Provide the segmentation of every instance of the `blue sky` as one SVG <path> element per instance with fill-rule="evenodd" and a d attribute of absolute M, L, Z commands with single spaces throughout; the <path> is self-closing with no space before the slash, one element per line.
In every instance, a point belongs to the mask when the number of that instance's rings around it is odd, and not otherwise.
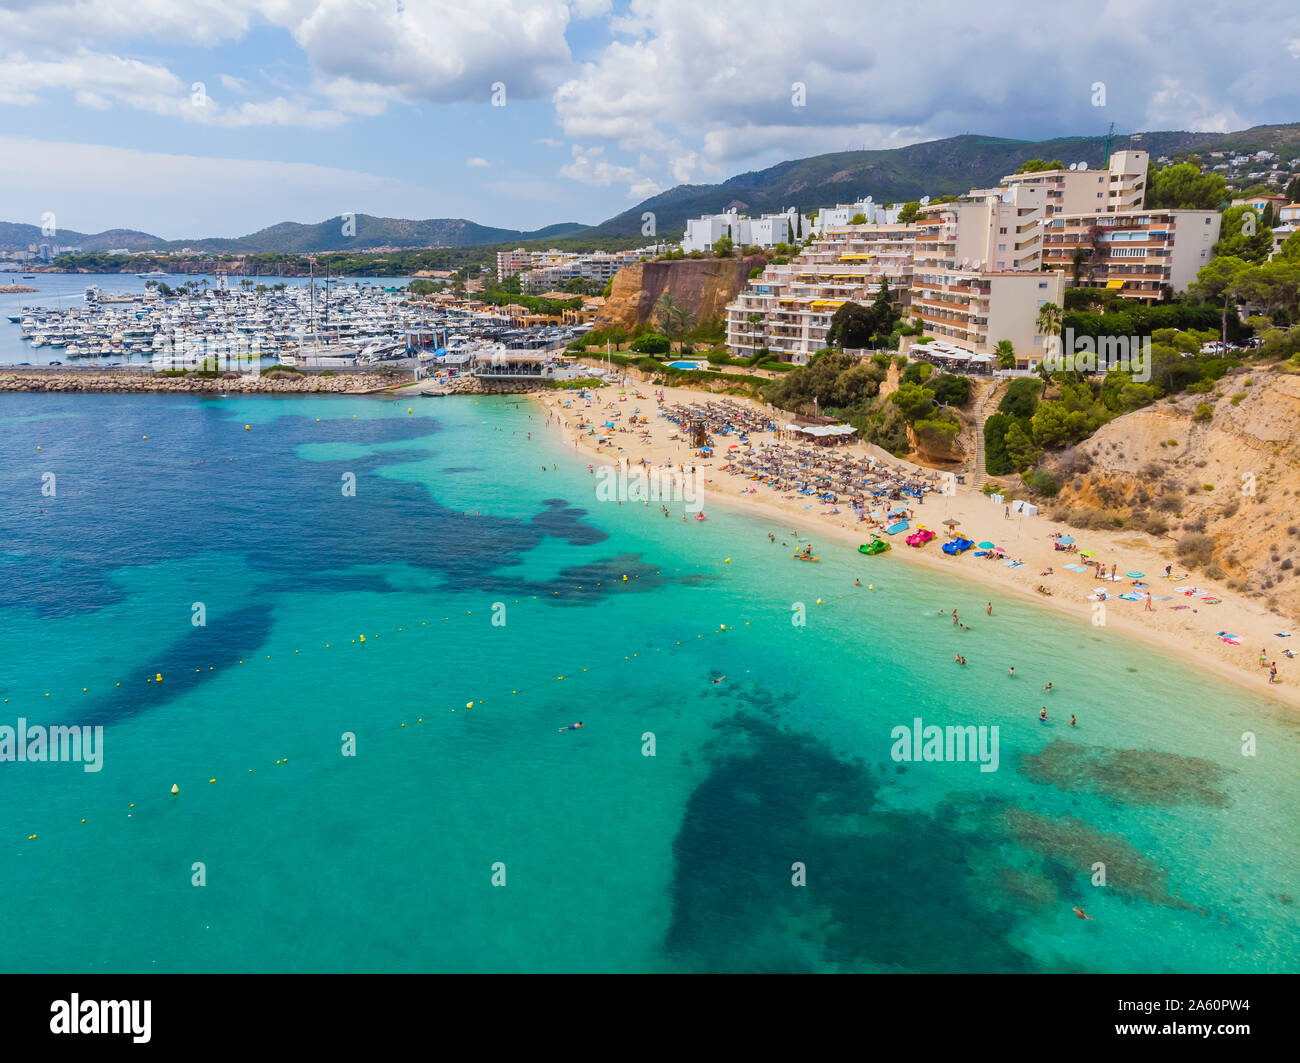
<path fill-rule="evenodd" d="M 489 225 L 528 229 L 562 221 L 597 222 L 675 184 L 712 182 L 789 158 L 860 147 L 889 147 L 966 132 L 1029 138 L 1151 129 L 1225 130 L 1300 119 L 1300 4 L 1264 3 L 1244 12 L 1232 3 L 1101 2 L 1083 15 L 1065 5 L 1039 12 L 1018 3 L 936 0 L 923 6 L 831 0 L 812 6 L 756 0 L 456 0 L 0 0 L 0 220 L 35 223 L 51 211 L 60 226 L 82 231 L 128 226 L 171 238 L 240 234 L 283 220 L 312 222 L 347 211 L 405 217 L 463 217 Z M 495 82 L 505 84 L 505 107 L 490 103 Z"/>

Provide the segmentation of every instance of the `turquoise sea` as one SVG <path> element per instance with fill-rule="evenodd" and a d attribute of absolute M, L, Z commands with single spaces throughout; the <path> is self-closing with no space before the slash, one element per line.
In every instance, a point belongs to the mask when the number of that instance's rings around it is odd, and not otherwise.
<path fill-rule="evenodd" d="M 656 506 L 598 502 L 586 463 L 548 431 L 540 408 L 517 398 L 419 400 L 0 395 L 0 725 L 103 725 L 103 765 L 0 762 L 0 971 L 1300 971 L 1300 728 L 1293 713 L 1092 626 L 1008 598 L 987 618 L 981 586 L 820 543 L 821 565 L 794 564 L 790 531 L 710 505 L 708 522 L 665 519 Z M 1000 766 L 892 760 L 893 727 L 924 723 L 999 726 Z M 937 614 L 957 606 L 971 631 Z"/>

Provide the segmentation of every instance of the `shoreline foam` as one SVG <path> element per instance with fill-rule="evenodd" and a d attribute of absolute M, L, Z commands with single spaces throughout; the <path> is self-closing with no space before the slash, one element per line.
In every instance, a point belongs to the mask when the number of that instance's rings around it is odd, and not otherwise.
<path fill-rule="evenodd" d="M 913 506 L 916 521 L 939 531 L 944 519 L 958 519 L 967 538 L 996 542 L 1025 564 L 1016 570 L 967 555 L 952 558 L 938 550 L 939 539 L 920 549 L 905 546 L 902 535 L 891 537 L 891 549 L 883 558 L 883 564 L 897 563 L 895 555 L 904 554 L 903 564 L 920 564 L 1074 617 L 1091 630 L 1139 640 L 1165 654 L 1219 675 L 1244 690 L 1300 708 L 1300 684 L 1286 682 L 1293 663 L 1280 655 L 1285 642 L 1274 633 L 1290 630 L 1290 622 L 1194 573 L 1179 583 L 1158 577 L 1172 561 L 1176 575 L 1184 571 L 1170 550 L 1151 545 L 1147 536 L 1131 532 L 1078 532 L 1045 516 L 1003 516 L 1003 508 L 972 487 L 957 485 L 955 495 L 928 494 L 924 503 Z M 764 409 L 753 401 L 685 389 L 627 383 L 628 401 L 654 413 L 649 422 L 654 441 L 643 446 L 632 433 L 614 436 L 626 448 L 623 454 L 602 447 L 577 430 L 577 412 L 562 405 L 576 393 L 559 391 L 536 396 L 566 443 L 595 461 L 611 466 L 624 456 L 631 462 L 694 462 L 705 474 L 706 504 L 715 502 L 733 510 L 762 516 L 772 524 L 763 531 L 793 528 L 819 535 L 852 550 L 872 534 L 848 512 L 831 519 L 802 509 L 806 501 L 788 501 L 764 486 L 759 496 L 739 493 L 752 482 L 721 470 L 722 460 L 697 460 L 686 442 L 669 441 L 670 425 L 657 416 L 660 406 L 652 393 L 662 391 L 667 405 L 725 399 Z M 1123 569 L 1147 572 L 1152 595 L 1169 595 L 1146 613 L 1143 602 L 1107 601 L 1104 626 L 1092 624 L 1093 604 L 1085 598 L 1099 585 L 1095 575 L 1061 572 L 1061 566 L 1081 555 L 1054 551 L 1050 536 L 1059 530 Z M 1268 670 L 1257 662 L 1260 647 L 1279 662 L 1279 683 L 1268 684 Z M 591 409 L 593 414 L 619 397 L 617 389 L 604 388 Z M 1192 586 L 1223 600 L 1214 605 L 1181 593 Z M 882 563 L 882 558 L 863 558 L 863 581 Z M 1127 580 L 1103 585 L 1114 596 L 1131 589 Z M 1228 631 L 1240 637 L 1239 646 L 1221 642 L 1215 631 Z M 869 453 L 865 444 L 848 448 L 859 457 Z M 1053 590 L 1050 597 L 1034 591 L 1040 583 Z M 755 441 L 771 438 L 770 433 L 751 433 Z M 644 388 L 641 400 L 631 396 L 638 387 Z M 1039 575 L 1050 565 L 1055 575 Z M 1148 545 L 1133 545 L 1140 536 Z"/>

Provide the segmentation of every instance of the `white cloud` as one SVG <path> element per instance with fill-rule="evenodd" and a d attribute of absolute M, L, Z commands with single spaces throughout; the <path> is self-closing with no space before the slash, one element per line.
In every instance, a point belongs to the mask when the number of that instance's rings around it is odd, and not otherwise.
<path fill-rule="evenodd" d="M 629 198 L 642 199 L 661 191 L 660 186 L 652 179 L 637 172 L 634 168 L 614 163 L 604 157 L 604 146 L 585 148 L 574 143 L 571 150 L 572 160 L 558 170 L 559 175 L 591 186 L 602 187 L 627 183 Z"/>
<path fill-rule="evenodd" d="M 244 38 L 257 11 L 300 6 L 289 3 L 269 3 L 256 0 L 113 0 L 9 0 L 0 11 L 0 40 L 8 42 L 26 41 L 42 45 L 113 41 L 145 38 L 194 45 L 211 45 Z"/>
<path fill-rule="evenodd" d="M 487 167 L 490 165 L 488 160 L 477 156 L 466 159 L 466 167 Z"/>
<path fill-rule="evenodd" d="M 326 78 L 345 78 L 390 90 L 395 98 L 440 102 L 467 101 L 489 102 L 493 82 L 505 83 L 507 100 L 534 98 L 550 91 L 571 59 L 565 35 L 570 13 L 564 5 L 544 0 L 476 0 L 468 4 L 412 2 L 401 7 L 346 0 L 319 0 L 304 17 L 297 9 L 278 19 L 293 35 L 316 73 Z"/>
<path fill-rule="evenodd" d="M 1028 20 L 1021 4 L 933 0 L 920 23 L 911 5 L 863 5 L 855 0 L 823 0 L 814 19 L 796 5 L 768 0 L 719 7 L 694 0 L 630 0 L 625 10 L 610 19 L 613 38 L 558 87 L 553 97 L 560 126 L 570 139 L 653 156 L 651 171 L 677 181 L 694 181 L 822 152 L 896 146 L 968 132 L 1021 137 L 1103 132 L 1112 119 L 1120 129 L 1220 129 L 1294 118 L 1300 97 L 1293 84 L 1262 93 L 1239 74 L 1300 54 L 1300 8 L 1270 4 L 1247 10 L 1224 0 L 1188 6 L 1172 21 L 1165 7 L 1139 0 L 1106 2 L 1097 19 L 1080 21 L 1070 7 L 1039 6 Z M 1107 84 L 1107 107 L 1093 108 L 1091 85 L 1098 80 Z M 804 85 L 805 106 L 795 106 L 793 84 Z"/>
<path fill-rule="evenodd" d="M 31 105 L 48 95 L 71 91 L 76 105 L 101 111 L 120 106 L 192 122 L 236 129 L 261 125 L 330 128 L 347 120 L 344 113 L 316 107 L 306 100 L 281 97 L 259 101 L 246 101 L 228 109 L 207 93 L 206 86 L 195 90 L 196 82 L 186 82 L 162 65 L 84 50 L 55 59 L 32 59 L 20 53 L 0 58 L 0 104 Z"/>

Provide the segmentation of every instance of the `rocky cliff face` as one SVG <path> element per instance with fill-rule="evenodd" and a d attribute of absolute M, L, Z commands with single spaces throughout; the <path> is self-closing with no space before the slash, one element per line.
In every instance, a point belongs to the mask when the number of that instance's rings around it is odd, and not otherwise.
<path fill-rule="evenodd" d="M 622 269 L 615 275 L 609 299 L 598 314 L 595 323 L 597 328 L 618 327 L 628 330 L 651 319 L 655 304 L 664 293 L 669 294 L 692 312 L 697 322 L 703 322 L 723 315 L 725 307 L 747 284 L 750 269 L 763 263 L 759 258 L 731 258 L 642 262 Z"/>
<path fill-rule="evenodd" d="M 1300 375 L 1251 368 L 1239 369 L 1219 381 L 1216 393 L 1180 396 L 1112 420 L 1072 453 L 1053 461 L 1063 486 L 1052 510 L 1098 519 L 1113 529 L 1118 521 L 1169 546 L 1174 563 L 1228 579 L 1230 588 L 1272 599 L 1276 607 L 1300 612 L 1300 441 L 1295 430 L 1300 421 Z M 1201 403 L 1210 406 L 1209 420 L 1196 418 Z"/>

